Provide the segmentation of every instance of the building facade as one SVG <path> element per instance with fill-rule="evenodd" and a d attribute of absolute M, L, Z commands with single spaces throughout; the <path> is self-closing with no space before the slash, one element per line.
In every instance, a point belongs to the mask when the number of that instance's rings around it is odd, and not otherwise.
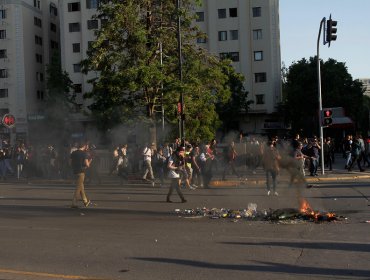
<path fill-rule="evenodd" d="M 240 130 L 251 133 L 261 133 L 266 132 L 272 122 L 279 124 L 270 118 L 277 109 L 277 105 L 282 99 L 281 72 L 280 35 L 279 20 L 279 0 L 250 0 L 246 1 L 230 0 L 203 0 L 203 5 L 196 10 L 197 16 L 197 24 L 207 36 L 207 40 L 199 40 L 198 44 L 204 46 L 212 53 L 232 60 L 236 71 L 243 74 L 245 78 L 245 89 L 249 92 L 248 99 L 253 101 L 250 107 L 250 111 L 245 116 L 241 116 L 239 123 Z"/>
<path fill-rule="evenodd" d="M 279 0 L 248 0 L 244 1 L 232 0 L 203 0 L 203 5 L 196 8 L 195 12 L 198 16 L 195 22 L 203 32 L 207 34 L 207 39 L 198 41 L 197 44 L 207 49 L 212 53 L 222 57 L 227 57 L 232 59 L 235 69 L 245 76 L 245 88 L 249 93 L 248 98 L 253 101 L 248 113 L 241 116 L 239 122 L 240 130 L 250 133 L 258 133 L 265 132 L 266 124 L 276 110 L 278 104 L 281 100 L 281 67 L 279 21 Z M 99 0 L 65 0 L 59 2 L 61 37 L 62 66 L 68 73 L 74 85 L 78 103 L 82 109 L 86 109 L 87 101 L 83 99 L 83 94 L 91 90 L 91 85 L 87 81 L 98 73 L 90 73 L 86 76 L 81 71 L 80 61 L 86 58 L 86 52 L 90 42 L 95 40 L 94 31 L 101 27 L 101 20 L 92 18 L 99 4 Z"/>
<path fill-rule="evenodd" d="M 370 78 L 360 78 L 359 80 L 363 85 L 363 87 L 365 91 L 364 90 L 364 95 L 368 96 L 369 98 L 370 96 Z"/>
<path fill-rule="evenodd" d="M 59 22 L 57 6 L 57 1 L 51 0 L 0 0 L 0 118 L 5 114 L 12 114 L 15 118 L 15 126 L 9 129 L 3 126 L 0 127 L 0 131 L 2 140 L 8 140 L 13 143 L 17 140 L 26 140 L 32 132 L 32 122 L 43 118 L 44 100 L 46 93 L 46 79 L 45 75 L 46 65 L 50 63 L 52 52 L 59 49 Z"/>

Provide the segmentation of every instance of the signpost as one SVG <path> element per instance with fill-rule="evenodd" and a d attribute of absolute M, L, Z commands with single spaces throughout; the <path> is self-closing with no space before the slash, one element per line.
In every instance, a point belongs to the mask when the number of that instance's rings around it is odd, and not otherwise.
<path fill-rule="evenodd" d="M 5 114 L 2 119 L 2 123 L 5 127 L 10 128 L 14 127 L 15 125 L 15 119 L 14 115 L 10 114 Z"/>

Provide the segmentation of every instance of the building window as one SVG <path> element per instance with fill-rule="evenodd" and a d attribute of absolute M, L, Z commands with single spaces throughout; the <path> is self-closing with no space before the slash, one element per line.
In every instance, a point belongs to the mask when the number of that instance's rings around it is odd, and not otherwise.
<path fill-rule="evenodd" d="M 39 100 L 43 100 L 44 98 L 44 92 L 39 90 L 37 90 L 37 99 Z"/>
<path fill-rule="evenodd" d="M 73 86 L 75 94 L 76 93 L 82 93 L 82 84 L 75 84 Z"/>
<path fill-rule="evenodd" d="M 101 18 L 100 20 L 101 24 L 101 27 L 107 26 L 105 25 L 108 23 L 108 19 L 106 18 Z"/>
<path fill-rule="evenodd" d="M 42 26 L 42 20 L 40 18 L 36 17 L 34 17 L 34 25 L 37 26 L 41 28 Z"/>
<path fill-rule="evenodd" d="M 226 9 L 218 9 L 218 17 L 219 19 L 226 18 Z"/>
<path fill-rule="evenodd" d="M 234 62 L 238 62 L 239 60 L 239 52 L 230 52 L 226 53 L 220 53 L 219 55 L 220 59 L 229 59 L 233 61 Z"/>
<path fill-rule="evenodd" d="M 73 64 L 73 69 L 75 73 L 77 73 L 81 72 L 81 64 Z"/>
<path fill-rule="evenodd" d="M 79 32 L 80 30 L 80 23 L 76 22 L 78 23 L 69 23 L 69 32 Z"/>
<path fill-rule="evenodd" d="M 98 29 L 98 20 L 88 20 L 87 22 L 87 26 L 89 30 L 94 29 Z"/>
<path fill-rule="evenodd" d="M 72 46 L 74 54 L 75 53 L 79 53 L 80 51 L 80 43 L 73 43 Z"/>
<path fill-rule="evenodd" d="M 7 50 L 5 49 L 0 49 L 0 59 L 3 58 L 7 58 Z"/>
<path fill-rule="evenodd" d="M 94 9 L 98 8 L 99 4 L 99 0 L 86 0 L 86 5 L 87 9 Z"/>
<path fill-rule="evenodd" d="M 197 39 L 197 43 L 206 43 L 207 41 L 205 37 L 198 37 Z"/>
<path fill-rule="evenodd" d="M 7 69 L 0 69 L 0 78 L 7 78 L 8 76 L 8 74 Z"/>
<path fill-rule="evenodd" d="M 204 12 L 196 12 L 196 22 L 204 22 Z"/>
<path fill-rule="evenodd" d="M 8 89 L 0 89 L 0 98 L 7 98 L 8 96 Z"/>
<path fill-rule="evenodd" d="M 80 3 L 78 2 L 74 2 L 72 3 L 68 3 L 68 12 L 73 12 L 80 11 Z"/>
<path fill-rule="evenodd" d="M 262 29 L 255 29 L 257 30 L 253 30 L 253 40 L 261 40 L 262 38 Z"/>
<path fill-rule="evenodd" d="M 52 40 L 51 39 L 50 44 L 51 49 L 59 49 L 59 46 L 58 42 Z"/>
<path fill-rule="evenodd" d="M 259 94 L 255 96 L 256 98 L 256 104 L 259 105 L 265 104 L 265 99 L 263 94 Z"/>
<path fill-rule="evenodd" d="M 266 73 L 264 72 L 260 73 L 255 73 L 255 83 L 260 83 L 265 82 L 267 81 L 266 77 Z"/>
<path fill-rule="evenodd" d="M 229 11 L 229 16 L 232 17 L 237 17 L 237 8 L 230 8 Z"/>
<path fill-rule="evenodd" d="M 37 72 L 36 73 L 36 80 L 42 82 L 44 80 L 44 76 L 43 73 Z"/>
<path fill-rule="evenodd" d="M 6 39 L 6 30 L 0 30 L 0 39 Z"/>
<path fill-rule="evenodd" d="M 38 45 L 43 46 L 41 45 L 43 44 L 42 37 L 35 35 L 35 44 Z"/>
<path fill-rule="evenodd" d="M 230 52 L 229 54 L 230 58 L 233 62 L 239 62 L 239 52 Z"/>
<path fill-rule="evenodd" d="M 50 30 L 53 32 L 57 32 L 57 28 L 56 24 L 52 23 L 50 23 Z"/>
<path fill-rule="evenodd" d="M 221 41 L 226 41 L 227 39 L 227 31 L 219 31 L 218 34 L 218 40 Z"/>
<path fill-rule="evenodd" d="M 50 15 L 55 16 L 59 15 L 58 14 L 58 11 L 56 6 L 52 3 L 50 5 Z"/>
<path fill-rule="evenodd" d="M 36 62 L 38 63 L 42 63 L 42 55 L 40 54 L 36 54 Z"/>
<path fill-rule="evenodd" d="M 252 13 L 253 17 L 261 17 L 261 7 L 253 7 L 252 9 Z"/>
<path fill-rule="evenodd" d="M 0 9 L 0 19 L 5 19 L 6 17 L 6 10 L 4 9 Z"/>
<path fill-rule="evenodd" d="M 254 51 L 254 61 L 262 61 L 263 59 L 263 52 L 261 51 Z"/>
<path fill-rule="evenodd" d="M 39 10 L 40 8 L 40 2 L 42 1 L 38 0 L 34 0 L 34 7 L 38 8 Z"/>
<path fill-rule="evenodd" d="M 230 30 L 230 40 L 238 40 L 238 30 Z"/>

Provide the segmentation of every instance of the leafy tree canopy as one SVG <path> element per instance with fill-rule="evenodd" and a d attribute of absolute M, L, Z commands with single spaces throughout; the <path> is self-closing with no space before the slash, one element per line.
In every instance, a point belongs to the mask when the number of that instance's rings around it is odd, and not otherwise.
<path fill-rule="evenodd" d="M 318 130 L 318 108 L 319 106 L 317 72 L 317 61 L 316 57 L 311 57 L 308 61 L 304 58 L 299 61 L 292 64 L 285 72 L 284 76 L 286 80 L 283 86 L 284 96 L 284 107 L 286 110 L 287 121 L 291 122 L 293 131 L 299 131 L 303 129 L 306 133 L 317 134 Z M 351 75 L 348 72 L 345 63 L 339 62 L 333 59 L 329 59 L 326 61 L 320 61 L 321 74 L 322 104 L 323 108 L 338 107 L 343 107 L 347 115 L 361 126 L 361 121 L 363 117 L 363 91 L 362 84 L 357 80 L 353 80 Z"/>
<path fill-rule="evenodd" d="M 231 67 L 195 44 L 197 38 L 205 36 L 192 23 L 194 19 L 193 4 L 200 1 L 181 0 L 182 8 L 178 12 L 174 0 L 116 0 L 114 1 L 103 1 L 98 10 L 96 18 L 102 19 L 102 28 L 96 32 L 96 40 L 89 49 L 87 59 L 83 61 L 83 68 L 85 73 L 98 73 L 91 81 L 94 89 L 85 96 L 93 101 L 90 108 L 100 124 L 101 130 L 106 130 L 116 125 L 135 119 L 140 119 L 149 123 L 155 124 L 157 106 L 163 102 L 167 121 L 173 124 L 175 134 L 178 117 L 176 113 L 181 90 L 184 94 L 186 119 L 185 132 L 187 139 L 209 139 L 213 137 L 216 129 L 220 123 L 214 104 L 227 102 L 231 94 L 227 76 L 224 71 L 225 67 Z M 182 81 L 180 81 L 178 53 L 177 26 L 177 14 L 181 15 Z"/>

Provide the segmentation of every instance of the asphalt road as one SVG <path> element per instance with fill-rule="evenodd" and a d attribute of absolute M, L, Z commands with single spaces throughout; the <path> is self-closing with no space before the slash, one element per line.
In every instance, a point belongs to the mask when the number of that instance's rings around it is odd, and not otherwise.
<path fill-rule="evenodd" d="M 120 186 L 115 184 L 87 187 L 87 194 L 96 205 L 90 208 L 70 209 L 70 205 L 74 187 L 68 184 L 34 183 L 0 184 L 0 280 L 5 279 L 135 279 L 287 279 L 370 279 L 370 223 L 366 223 L 370 218 L 370 185 L 368 179 L 347 179 L 349 180 L 317 182 L 312 188 L 290 189 L 282 181 L 278 188 L 279 196 L 267 196 L 263 184 L 247 184 L 236 187 L 217 187 L 210 189 L 185 190 L 186 204 L 177 203 L 179 197 L 173 196 L 174 203 L 165 203 L 167 188 L 154 188 L 147 186 Z M 299 198 L 305 198 L 315 210 L 332 211 L 343 218 L 336 222 L 317 223 L 300 221 L 280 223 L 265 221 L 255 221 L 224 219 L 215 219 L 177 215 L 175 209 L 203 207 L 212 208 L 246 209 L 249 203 L 256 203 L 259 210 L 266 209 L 299 208 Z"/>

